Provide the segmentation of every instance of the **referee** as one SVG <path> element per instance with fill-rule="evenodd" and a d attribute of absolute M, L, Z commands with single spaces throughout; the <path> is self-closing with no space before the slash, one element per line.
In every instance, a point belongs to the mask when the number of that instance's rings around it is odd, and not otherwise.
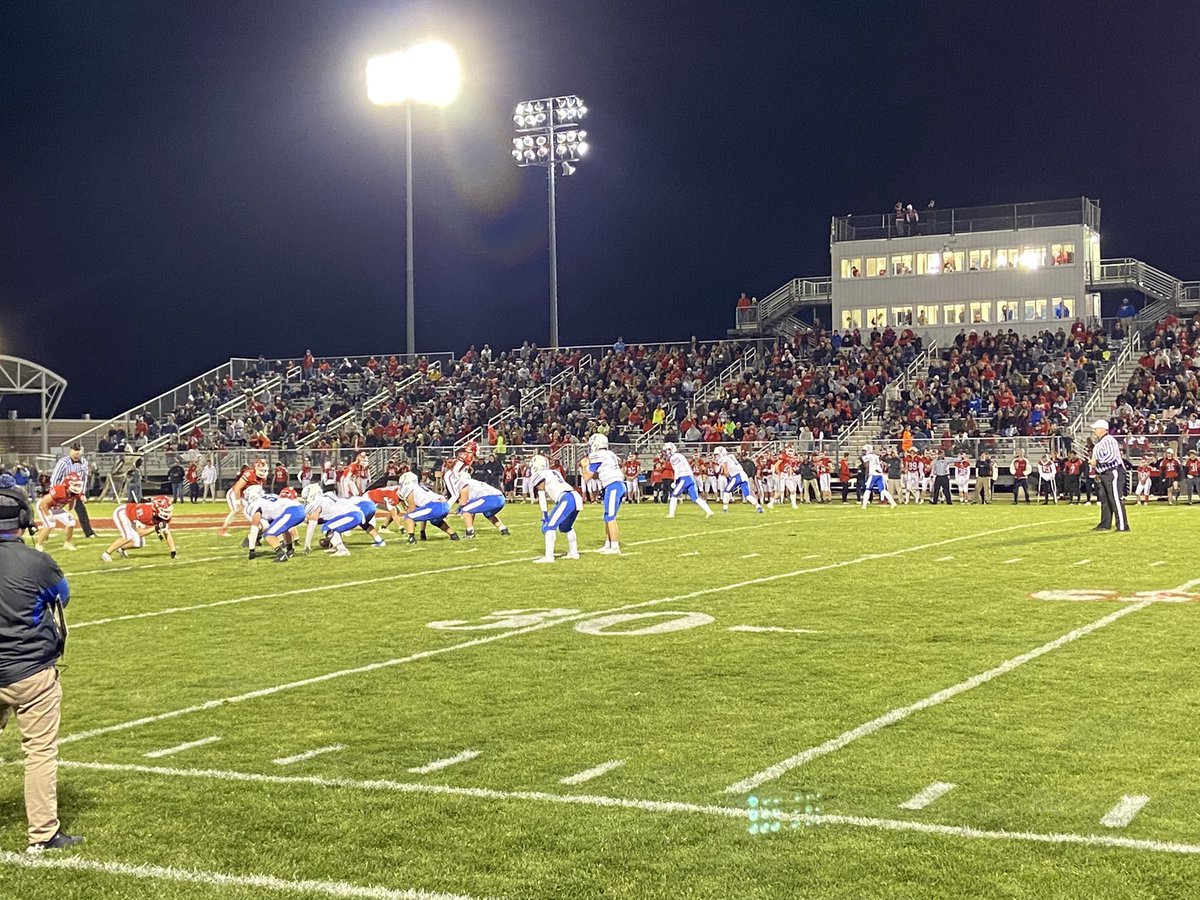
<path fill-rule="evenodd" d="M 70 446 L 67 454 L 58 460 L 52 472 L 50 483 L 52 487 L 67 481 L 69 477 L 75 475 L 81 477 L 85 486 L 84 495 L 76 500 L 74 512 L 86 538 L 94 538 L 96 534 L 90 522 L 84 502 L 90 486 L 90 474 L 88 462 L 82 458 L 81 444 L 77 441 Z"/>
<path fill-rule="evenodd" d="M 1115 523 L 1117 532 L 1126 532 L 1130 530 L 1123 502 L 1125 483 L 1124 464 L 1118 440 L 1108 433 L 1109 423 L 1101 418 L 1091 425 L 1096 438 L 1092 453 L 1091 464 L 1095 466 L 1098 474 L 1098 494 L 1101 507 L 1101 519 L 1094 531 L 1109 531 Z"/>

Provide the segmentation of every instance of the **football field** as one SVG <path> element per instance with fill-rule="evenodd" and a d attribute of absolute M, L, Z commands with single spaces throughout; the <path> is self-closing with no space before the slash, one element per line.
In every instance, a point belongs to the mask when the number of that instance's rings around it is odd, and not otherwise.
<path fill-rule="evenodd" d="M 1200 510 L 1162 505 L 1130 510 L 1131 534 L 1094 534 L 1097 507 L 1014 505 L 1004 498 L 988 507 L 779 507 L 760 517 L 742 505 L 708 520 L 687 503 L 672 520 L 654 503 L 623 509 L 623 554 L 533 566 L 542 546 L 536 506 L 509 506 L 510 538 L 481 523 L 478 539 L 451 543 L 439 534 L 411 548 L 395 535 L 379 550 L 360 532 L 347 540 L 352 556 L 251 560 L 213 527 L 178 527 L 179 561 L 153 539 L 127 563 L 98 561 L 112 529 L 68 554 L 49 544 L 71 581 L 59 797 L 64 827 L 88 838 L 80 851 L 26 858 L 19 743 L 11 726 L 0 742 L 0 898 L 756 898 L 1192 896 L 1200 873 L 1200 777 L 1197 749 L 1200 566 L 1196 549 Z M 602 544 L 599 507 L 587 506 L 577 525 L 583 550 Z M 210 521 L 217 508 L 182 506 L 175 520 L 183 526 L 195 509 Z M 97 524 L 112 512 L 91 504 Z"/>

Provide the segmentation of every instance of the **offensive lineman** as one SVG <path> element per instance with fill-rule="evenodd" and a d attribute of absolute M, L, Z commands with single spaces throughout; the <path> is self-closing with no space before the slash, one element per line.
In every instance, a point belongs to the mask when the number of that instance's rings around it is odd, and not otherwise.
<path fill-rule="evenodd" d="M 685 494 L 704 511 L 706 519 L 715 515 L 704 498 L 700 497 L 696 486 L 693 471 L 685 455 L 679 452 L 675 444 L 668 442 L 663 445 L 662 455 L 666 457 L 675 477 L 671 486 L 668 518 L 673 518 L 679 498 Z"/>

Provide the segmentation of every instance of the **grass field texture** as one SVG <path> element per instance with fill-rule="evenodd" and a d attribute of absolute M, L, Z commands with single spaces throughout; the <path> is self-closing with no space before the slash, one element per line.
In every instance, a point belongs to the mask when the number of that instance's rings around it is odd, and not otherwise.
<path fill-rule="evenodd" d="M 654 503 L 623 509 L 623 554 L 533 566 L 542 546 L 535 507 L 518 504 L 504 511 L 513 535 L 504 539 L 482 522 L 477 540 L 372 547 L 364 534 L 350 537 L 351 557 L 299 556 L 285 564 L 246 559 L 237 537 L 218 538 L 215 527 L 178 528 L 179 561 L 157 541 L 108 567 L 98 560 L 111 531 L 69 553 L 48 544 L 71 580 L 59 797 L 64 826 L 88 838 L 80 851 L 33 860 L 18 853 L 25 844 L 19 748 L 11 725 L 0 744 L 0 898 L 459 897 L 474 898 L 1195 897 L 1200 868 L 1200 780 L 1196 773 L 1198 532 L 1200 510 L 1165 506 L 1131 509 L 1132 533 L 1095 534 L 1096 507 L 1013 505 L 1004 499 L 990 506 L 779 507 L 760 517 L 741 505 L 708 521 L 690 504 L 669 521 Z M 589 505 L 578 523 L 583 550 L 602 544 L 599 509 Z M 209 524 L 217 507 L 183 507 L 178 523 Z M 92 504 L 94 522 L 112 513 Z"/>

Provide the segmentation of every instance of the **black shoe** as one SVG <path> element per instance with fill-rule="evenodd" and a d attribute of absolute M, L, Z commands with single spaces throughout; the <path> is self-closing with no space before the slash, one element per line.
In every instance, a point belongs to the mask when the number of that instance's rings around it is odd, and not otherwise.
<path fill-rule="evenodd" d="M 472 529 L 465 532 L 465 539 L 469 540 L 473 540 L 475 537 L 475 533 Z"/>
<path fill-rule="evenodd" d="M 67 834 L 60 828 L 53 837 L 46 841 L 33 843 L 28 846 L 26 852 L 30 854 L 39 854 L 46 851 L 64 849 L 78 845 L 84 842 L 84 837 Z"/>
<path fill-rule="evenodd" d="M 454 532 L 449 535 L 451 541 L 459 541 L 460 537 L 458 533 Z"/>
<path fill-rule="evenodd" d="M 248 537 L 243 539 L 241 546 L 244 550 L 249 548 L 249 542 Z"/>
<path fill-rule="evenodd" d="M 248 560 L 252 560 L 256 559 L 257 555 L 258 555 L 255 549 L 250 549 L 248 553 Z"/>
<path fill-rule="evenodd" d="M 428 540 L 427 535 L 423 530 L 420 534 L 420 540 L 422 541 L 426 541 Z M 410 543 L 412 543 L 413 542 L 410 537 Z"/>
<path fill-rule="evenodd" d="M 504 537 L 510 536 L 510 531 L 506 526 L 505 528 L 501 528 L 499 532 L 501 536 L 506 536 Z"/>
<path fill-rule="evenodd" d="M 1107 531 L 1111 530 L 1111 526 L 1096 525 L 1092 530 L 1095 531 Z"/>
<path fill-rule="evenodd" d="M 410 545 L 415 545 L 416 539 L 414 535 L 409 535 L 407 538 L 406 543 Z"/>

